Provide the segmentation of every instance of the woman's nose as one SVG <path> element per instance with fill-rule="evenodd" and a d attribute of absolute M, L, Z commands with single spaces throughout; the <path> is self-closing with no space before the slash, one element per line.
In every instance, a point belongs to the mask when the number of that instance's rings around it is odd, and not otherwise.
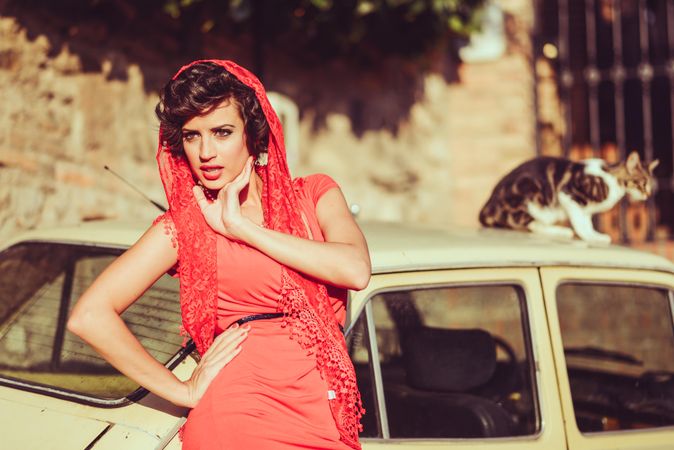
<path fill-rule="evenodd" d="M 206 139 L 202 139 L 201 142 L 199 156 L 202 161 L 206 161 L 212 159 L 216 154 L 213 144 L 210 140 Z"/>

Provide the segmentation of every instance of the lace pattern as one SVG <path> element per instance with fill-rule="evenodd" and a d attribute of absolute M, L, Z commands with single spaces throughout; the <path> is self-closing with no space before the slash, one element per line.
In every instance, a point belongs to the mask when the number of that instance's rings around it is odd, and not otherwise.
<path fill-rule="evenodd" d="M 291 338 L 310 354 L 315 354 L 317 366 L 322 378 L 327 381 L 330 390 L 334 391 L 336 398 L 330 401 L 331 412 L 336 421 L 342 441 L 353 448 L 360 448 L 358 441 L 358 434 L 362 429 L 359 420 L 364 412 L 354 373 L 354 369 L 348 354 L 342 334 L 335 320 L 324 321 L 333 312 L 325 309 L 330 306 L 327 291 L 324 285 L 317 285 L 317 291 L 311 294 L 300 288 L 296 278 L 299 274 L 283 269 L 282 274 L 282 289 L 279 299 L 279 310 L 285 314 L 283 326 L 290 326 Z"/>
<path fill-rule="evenodd" d="M 173 248 L 178 248 L 177 231 L 174 224 L 173 220 L 170 216 L 170 212 L 165 212 L 154 219 L 152 224 L 153 226 L 161 223 L 163 226 L 165 234 L 170 237 Z"/>

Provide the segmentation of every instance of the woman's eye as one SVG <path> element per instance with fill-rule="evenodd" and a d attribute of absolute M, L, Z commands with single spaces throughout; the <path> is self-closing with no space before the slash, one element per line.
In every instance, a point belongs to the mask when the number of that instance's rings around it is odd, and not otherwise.
<path fill-rule="evenodd" d="M 222 128 L 224 129 L 218 129 L 214 131 L 215 136 L 220 137 L 226 137 L 232 134 L 232 132 L 230 129 L 226 129 Z"/>
<path fill-rule="evenodd" d="M 183 133 L 182 137 L 184 141 L 186 141 L 188 142 L 193 140 L 197 135 L 197 133 L 190 132 L 188 133 Z"/>

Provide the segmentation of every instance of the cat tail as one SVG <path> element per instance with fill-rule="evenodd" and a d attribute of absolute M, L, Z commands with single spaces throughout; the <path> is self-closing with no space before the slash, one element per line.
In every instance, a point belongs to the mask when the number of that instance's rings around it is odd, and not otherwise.
<path fill-rule="evenodd" d="M 495 226 L 496 221 L 494 216 L 495 210 L 494 212 L 495 207 L 493 205 L 491 201 L 488 201 L 482 208 L 479 214 L 479 220 L 483 227 L 491 227 Z"/>

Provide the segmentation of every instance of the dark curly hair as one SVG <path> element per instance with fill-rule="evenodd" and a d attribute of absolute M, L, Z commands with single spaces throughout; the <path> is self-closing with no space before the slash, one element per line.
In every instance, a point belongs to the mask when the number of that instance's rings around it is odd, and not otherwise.
<path fill-rule="evenodd" d="M 192 118 L 209 112 L 224 100 L 231 99 L 238 109 L 244 124 L 247 147 L 253 156 L 257 157 L 262 152 L 266 151 L 269 133 L 269 126 L 254 91 L 240 81 L 223 67 L 215 63 L 203 62 L 192 65 L 166 84 L 160 92 L 160 99 L 155 109 L 162 131 L 162 138 L 168 145 L 175 156 L 183 155 L 182 128 L 185 123 Z"/>

